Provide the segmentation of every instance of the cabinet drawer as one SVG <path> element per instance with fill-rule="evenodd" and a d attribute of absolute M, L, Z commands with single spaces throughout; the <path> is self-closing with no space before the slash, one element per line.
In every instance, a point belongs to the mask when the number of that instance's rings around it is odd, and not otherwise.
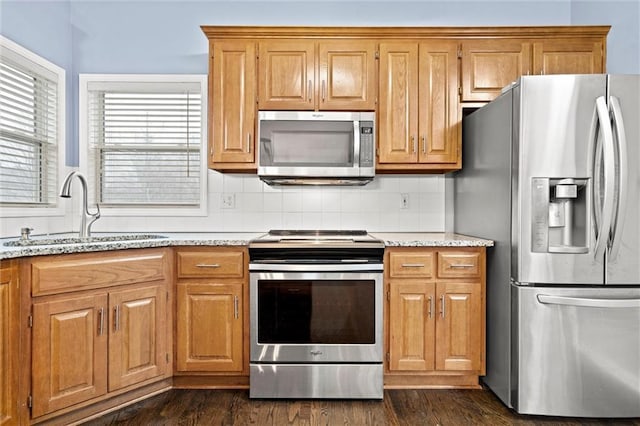
<path fill-rule="evenodd" d="M 117 285 L 130 284 L 160 280 L 168 278 L 169 264 L 167 259 L 168 255 L 166 249 L 156 250 L 143 249 L 138 251 L 127 250 L 122 252 L 52 256 L 31 262 L 32 296 L 36 296 L 108 287 Z"/>
<path fill-rule="evenodd" d="M 213 252 L 200 251 L 188 252 L 179 252 L 177 255 L 177 274 L 178 278 L 203 278 L 208 277 L 231 278 L 240 278 L 244 276 L 244 251 L 239 250 L 235 251 Z"/>
<path fill-rule="evenodd" d="M 467 277 L 480 277 L 480 253 L 474 252 L 453 252 L 449 253 L 445 252 L 439 252 L 438 255 L 438 270 L 437 268 L 438 277 L 442 278 Z"/>
<path fill-rule="evenodd" d="M 391 252 L 389 258 L 390 264 L 389 277 L 413 277 L 428 278 L 433 276 L 433 265 L 434 253 L 428 252 L 399 252 L 397 253 Z"/>

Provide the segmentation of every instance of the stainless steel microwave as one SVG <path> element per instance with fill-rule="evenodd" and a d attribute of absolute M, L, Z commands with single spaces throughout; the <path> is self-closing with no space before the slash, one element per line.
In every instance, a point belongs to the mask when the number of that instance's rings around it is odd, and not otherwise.
<path fill-rule="evenodd" d="M 363 185 L 371 181 L 375 175 L 375 112 L 325 112 L 303 111 L 260 111 L 258 115 L 258 174 L 261 179 L 269 184 Z"/>

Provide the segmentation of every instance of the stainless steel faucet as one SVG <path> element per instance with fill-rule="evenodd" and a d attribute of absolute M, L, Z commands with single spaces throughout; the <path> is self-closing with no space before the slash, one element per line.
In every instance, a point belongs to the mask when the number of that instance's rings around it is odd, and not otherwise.
<path fill-rule="evenodd" d="M 97 212 L 94 214 L 89 213 L 88 208 L 88 196 L 87 183 L 85 177 L 80 173 L 76 171 L 71 171 L 66 177 L 62 185 L 60 192 L 60 197 L 67 198 L 71 198 L 71 184 L 74 176 L 77 176 L 81 183 L 83 194 L 83 207 L 81 213 L 81 223 L 79 231 L 79 238 L 85 238 L 90 237 L 91 231 L 91 226 L 100 216 L 100 209 L 98 204 L 96 204 Z"/>

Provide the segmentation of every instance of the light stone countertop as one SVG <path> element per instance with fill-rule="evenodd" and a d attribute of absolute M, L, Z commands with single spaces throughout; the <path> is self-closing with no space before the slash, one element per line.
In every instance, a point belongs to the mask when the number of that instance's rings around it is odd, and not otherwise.
<path fill-rule="evenodd" d="M 50 244 L 10 247 L 4 245 L 5 242 L 18 240 L 18 238 L 8 238 L 0 239 L 0 259 L 6 259 L 47 255 L 107 251 L 125 249 L 179 246 L 241 246 L 248 245 L 249 241 L 263 234 L 254 232 L 248 233 L 239 232 L 235 233 L 178 233 L 174 232 L 164 233 L 160 232 L 156 233 L 148 232 L 139 235 L 161 235 L 163 238 L 105 241 L 82 241 L 66 244 Z M 494 241 L 452 233 L 414 233 L 410 232 L 396 233 L 377 233 L 373 232 L 372 235 L 384 241 L 385 245 L 391 247 L 454 247 L 483 246 L 488 247 L 492 246 Z M 35 235 L 30 238 L 36 240 L 53 240 L 77 237 L 77 233 L 64 233 L 62 234 Z M 98 238 L 113 237 L 120 235 L 136 235 L 136 233 L 119 234 L 115 233 L 94 233 L 93 236 Z"/>
<path fill-rule="evenodd" d="M 371 235 L 384 241 L 386 247 L 492 247 L 495 243 L 491 240 L 453 233 L 433 232 L 435 233 L 415 232 L 385 233 L 380 233 L 372 232 Z"/>

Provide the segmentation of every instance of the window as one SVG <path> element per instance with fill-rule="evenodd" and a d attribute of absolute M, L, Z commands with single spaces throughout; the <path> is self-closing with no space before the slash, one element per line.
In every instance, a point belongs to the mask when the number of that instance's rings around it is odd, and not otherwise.
<path fill-rule="evenodd" d="M 159 75 L 80 75 L 80 144 L 85 158 L 81 157 L 81 165 L 85 166 L 93 201 L 115 214 L 155 214 L 166 215 L 169 209 L 177 209 L 182 214 L 205 212 L 206 180 L 206 166 L 201 150 L 205 143 L 203 125 L 206 114 L 206 76 L 196 75 L 163 76 Z"/>
<path fill-rule="evenodd" d="M 50 214 L 61 214 L 57 207 L 57 187 L 64 154 L 64 108 L 65 72 L 66 71 L 0 35 L 0 205 L 3 209 L 2 216 L 44 214 L 43 209 L 48 209 Z"/>

